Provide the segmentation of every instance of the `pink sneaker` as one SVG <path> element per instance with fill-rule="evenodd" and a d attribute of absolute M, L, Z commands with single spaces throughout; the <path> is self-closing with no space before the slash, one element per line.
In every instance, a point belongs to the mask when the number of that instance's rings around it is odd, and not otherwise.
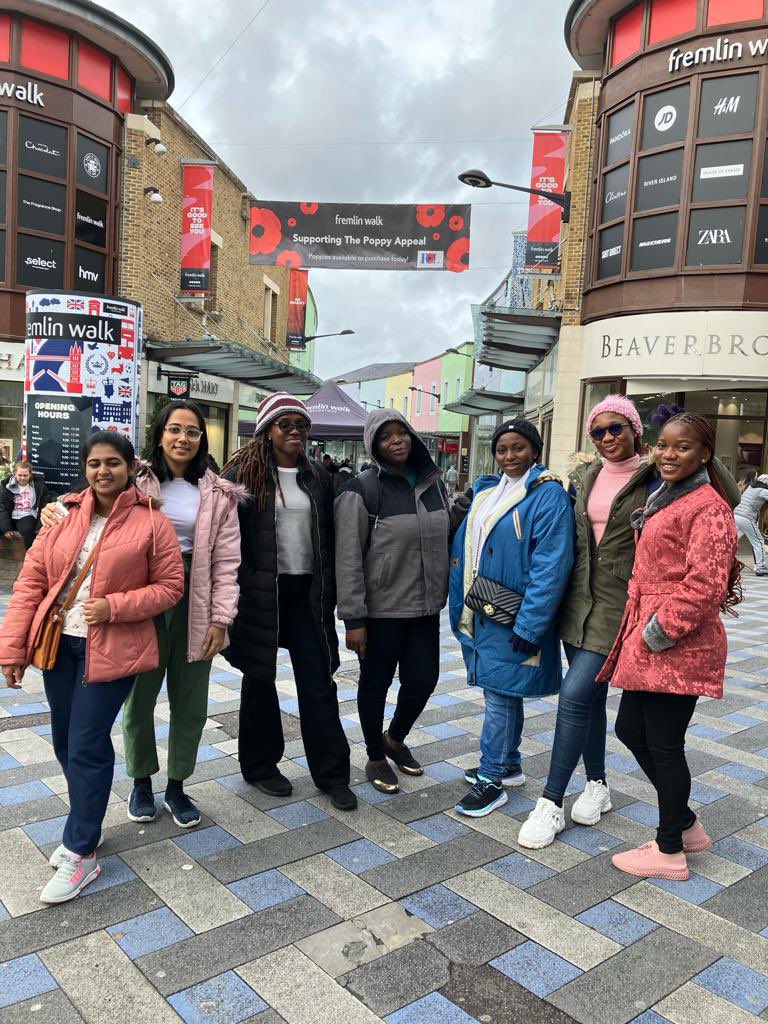
<path fill-rule="evenodd" d="M 713 844 L 711 839 L 706 832 L 703 826 L 697 817 L 694 824 L 682 833 L 683 844 L 685 853 L 695 853 L 708 851 L 712 848 Z"/>
<path fill-rule="evenodd" d="M 660 851 L 656 842 L 651 841 L 633 850 L 617 854 L 612 857 L 613 864 L 620 870 L 639 877 L 658 877 L 674 880 L 688 880 L 689 872 L 684 852 L 673 854 L 665 854 Z"/>

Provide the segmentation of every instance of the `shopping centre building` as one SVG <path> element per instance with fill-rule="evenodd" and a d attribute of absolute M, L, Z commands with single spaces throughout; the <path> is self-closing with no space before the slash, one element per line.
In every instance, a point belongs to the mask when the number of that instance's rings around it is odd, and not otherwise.
<path fill-rule="evenodd" d="M 581 347 L 578 415 L 573 436 L 574 448 L 582 442 L 585 410 L 610 391 L 621 391 L 634 398 L 653 437 L 652 416 L 661 403 L 707 414 L 716 424 L 718 454 L 737 476 L 749 468 L 767 469 L 766 430 L 768 423 L 768 29 L 765 0 L 641 0 L 628 6 L 625 0 L 573 0 L 566 18 L 566 42 L 582 70 L 600 75 L 600 95 L 594 134 L 595 156 L 581 306 Z M 560 379 L 557 393 L 574 390 L 571 383 Z"/>
<path fill-rule="evenodd" d="M 248 260 L 248 187 L 167 103 L 175 85 L 171 63 L 155 43 L 128 23 L 88 0 L 15 0 L 0 9 L 0 451 L 16 454 L 21 443 L 24 379 L 25 297 L 30 288 L 126 297 L 144 308 L 144 356 L 141 367 L 141 436 L 157 399 L 167 399 L 169 372 L 183 370 L 191 374 L 191 396 L 202 402 L 210 428 L 212 453 L 220 461 L 238 445 L 238 420 L 249 420 L 265 391 L 283 388 L 306 395 L 320 383 L 308 370 L 289 364 L 286 336 L 289 269 L 253 266 Z M 180 289 L 181 226 L 184 203 L 184 167 L 190 163 L 215 166 L 209 282 L 206 295 L 190 295 Z"/>

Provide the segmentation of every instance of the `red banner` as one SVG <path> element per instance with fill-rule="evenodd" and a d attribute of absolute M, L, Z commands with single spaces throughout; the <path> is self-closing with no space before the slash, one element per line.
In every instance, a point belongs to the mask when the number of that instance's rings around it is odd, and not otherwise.
<path fill-rule="evenodd" d="M 559 267 L 559 247 L 561 232 L 562 209 L 550 200 L 533 194 L 530 198 L 526 256 L 526 267 L 532 269 Z M 569 134 L 562 132 L 534 132 L 533 167 L 530 187 L 559 194 L 564 193 L 565 175 Z"/>
<path fill-rule="evenodd" d="M 181 251 L 181 291 L 188 294 L 207 294 L 210 290 L 211 243 L 211 226 L 215 164 L 209 163 L 201 164 L 185 164 L 183 168 L 184 178 L 184 190 Z"/>
<path fill-rule="evenodd" d="M 305 328 L 308 287 L 308 271 L 304 270 L 290 269 L 289 298 L 287 325 L 287 348 L 294 350 L 304 350 L 306 346 Z"/>

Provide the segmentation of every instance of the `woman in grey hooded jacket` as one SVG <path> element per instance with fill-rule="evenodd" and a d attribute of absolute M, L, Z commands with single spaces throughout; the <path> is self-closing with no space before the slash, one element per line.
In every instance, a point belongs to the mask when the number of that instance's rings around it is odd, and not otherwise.
<path fill-rule="evenodd" d="M 424 444 L 402 414 L 389 408 L 372 411 L 365 426 L 365 445 L 374 465 L 349 482 L 335 502 L 337 600 L 339 617 L 345 621 L 347 648 L 357 652 L 362 665 L 358 693 L 358 708 L 369 759 L 365 773 L 376 789 L 394 793 L 400 788 L 387 757 L 405 774 L 421 775 L 424 771 L 404 742 L 436 686 L 439 673 L 439 614 L 447 599 L 449 558 L 450 513 L 447 496 L 439 470 Z M 383 731 L 386 698 L 398 666 L 400 686 L 395 713 L 387 730 Z"/>
<path fill-rule="evenodd" d="M 739 539 L 745 534 L 753 550 L 755 565 L 755 575 L 764 576 L 768 575 L 765 558 L 765 548 L 764 539 L 758 524 L 763 509 L 768 500 L 768 475 L 761 475 L 744 488 L 739 504 L 733 511 Z"/>

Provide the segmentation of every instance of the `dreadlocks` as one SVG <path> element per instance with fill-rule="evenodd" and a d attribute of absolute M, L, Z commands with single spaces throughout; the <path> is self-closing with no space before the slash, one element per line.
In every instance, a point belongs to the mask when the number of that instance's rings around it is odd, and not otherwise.
<path fill-rule="evenodd" d="M 235 452 L 222 471 L 223 475 L 228 469 L 235 469 L 235 482 L 242 483 L 253 498 L 255 507 L 258 512 L 263 512 L 266 507 L 271 482 L 275 485 L 285 505 L 285 501 L 279 482 L 271 442 L 266 431 L 254 436 L 250 442 Z M 317 470 L 307 459 L 305 453 L 300 453 L 298 463 L 300 467 L 310 467 L 317 477 Z"/>

